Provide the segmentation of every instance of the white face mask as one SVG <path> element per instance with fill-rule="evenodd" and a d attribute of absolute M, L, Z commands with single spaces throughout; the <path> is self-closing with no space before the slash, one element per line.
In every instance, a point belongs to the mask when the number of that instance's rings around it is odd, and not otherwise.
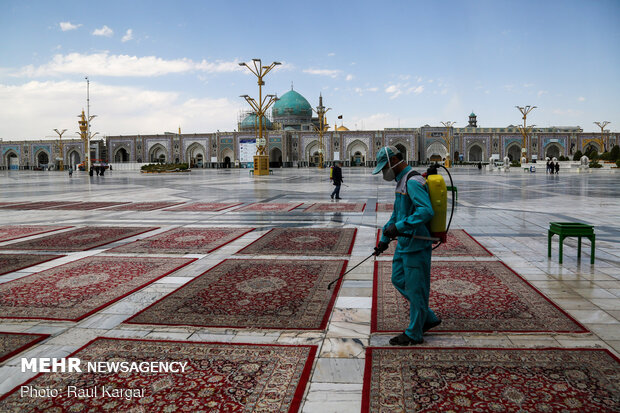
<path fill-rule="evenodd" d="M 403 162 L 403 160 L 401 160 L 397 163 L 395 165 L 391 165 L 390 162 L 390 158 L 386 148 L 384 148 L 387 157 L 388 163 L 388 168 L 384 168 L 382 171 L 383 177 L 383 179 L 387 181 L 394 181 L 396 176 L 394 171 L 393 168 Z"/>

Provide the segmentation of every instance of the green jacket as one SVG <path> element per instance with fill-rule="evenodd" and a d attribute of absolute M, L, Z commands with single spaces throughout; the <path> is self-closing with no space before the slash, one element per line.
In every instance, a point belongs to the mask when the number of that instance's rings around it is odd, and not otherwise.
<path fill-rule="evenodd" d="M 395 194 L 394 209 L 391 217 L 383 228 L 384 232 L 390 224 L 395 224 L 399 233 L 430 237 L 430 233 L 426 224 L 433 218 L 434 214 L 428 192 L 426 181 L 421 175 L 413 175 L 407 182 L 405 178 L 412 169 L 409 165 L 396 176 L 397 184 Z M 396 251 L 402 253 L 414 252 L 428 248 L 432 245 L 431 241 L 420 240 L 403 237 L 398 237 L 398 243 Z M 382 235 L 381 242 L 389 242 L 390 239 Z"/>

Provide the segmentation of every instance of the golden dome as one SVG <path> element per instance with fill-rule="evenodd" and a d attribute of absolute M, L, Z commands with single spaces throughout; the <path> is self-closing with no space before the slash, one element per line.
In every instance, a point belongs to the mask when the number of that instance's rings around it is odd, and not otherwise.
<path fill-rule="evenodd" d="M 342 125 L 343 126 L 336 126 L 335 129 L 337 131 L 348 131 L 350 130 L 346 127 Z"/>

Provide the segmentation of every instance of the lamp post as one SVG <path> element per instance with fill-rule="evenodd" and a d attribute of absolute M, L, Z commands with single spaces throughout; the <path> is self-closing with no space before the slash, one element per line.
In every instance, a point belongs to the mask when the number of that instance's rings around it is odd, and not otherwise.
<path fill-rule="evenodd" d="M 269 172 L 269 156 L 265 153 L 266 145 L 266 140 L 263 135 L 263 119 L 266 111 L 278 98 L 274 95 L 270 95 L 262 96 L 262 87 L 265 83 L 263 79 L 274 67 L 281 64 L 280 62 L 274 62 L 267 66 L 263 66 L 261 59 L 254 58 L 250 64 L 243 62 L 238 65 L 244 66 L 252 72 L 257 78 L 259 89 L 259 98 L 256 100 L 246 95 L 241 96 L 247 101 L 256 113 L 258 120 L 258 127 L 257 150 L 254 160 L 254 175 L 267 175 Z"/>
<path fill-rule="evenodd" d="M 601 136 L 600 141 L 601 153 L 605 152 L 607 146 L 609 146 L 607 141 L 607 145 L 604 145 L 604 128 L 611 122 L 607 121 L 603 121 L 601 122 L 592 122 L 595 124 L 601 129 Z"/>
<path fill-rule="evenodd" d="M 324 133 L 330 126 L 325 124 L 325 115 L 331 108 L 326 109 L 323 105 L 322 100 L 322 95 L 320 95 L 319 102 L 319 106 L 317 106 L 316 110 L 312 109 L 317 114 L 319 121 L 319 127 L 314 126 L 315 131 L 319 133 L 319 159 L 318 168 L 321 169 L 323 168 L 325 147 L 324 142 Z"/>
<path fill-rule="evenodd" d="M 526 126 L 526 122 L 527 114 L 537 107 L 528 105 L 523 107 L 515 106 L 522 113 L 523 117 L 522 116 L 523 122 L 523 127 L 518 127 L 522 135 L 523 139 L 522 156 L 527 163 L 528 156 L 529 146 L 528 138 L 529 134 L 532 130 L 535 125 L 532 125 L 529 127 Z"/>
<path fill-rule="evenodd" d="M 441 122 L 446 128 L 446 133 L 444 137 L 445 143 L 446 141 L 447 151 L 448 153 L 446 157 L 445 166 L 446 168 L 450 168 L 450 156 L 451 152 L 450 137 L 450 128 L 457 122 L 447 121 L 445 122 Z"/>
<path fill-rule="evenodd" d="M 60 163 L 60 171 L 64 171 L 64 154 L 62 140 L 62 136 L 67 130 L 68 129 L 64 129 L 61 131 L 57 130 L 59 129 L 54 129 L 54 130 L 59 136 Z"/>

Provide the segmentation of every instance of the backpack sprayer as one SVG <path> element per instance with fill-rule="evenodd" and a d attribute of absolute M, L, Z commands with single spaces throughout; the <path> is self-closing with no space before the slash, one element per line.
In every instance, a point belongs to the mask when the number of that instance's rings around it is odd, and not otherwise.
<path fill-rule="evenodd" d="M 452 178 L 450 172 L 445 166 L 435 163 L 429 167 L 424 175 L 428 188 L 429 196 L 434 213 L 434 215 L 430 223 L 430 227 L 431 237 L 403 234 L 396 235 L 401 237 L 431 241 L 438 244 L 433 247 L 433 251 L 443 243 L 446 243 L 446 238 L 453 216 L 455 204 L 455 194 L 453 189 L 452 194 L 452 204 L 450 217 L 446 226 L 447 208 L 447 188 L 444 178 L 436 172 L 440 166 L 446 171 L 450 179 L 451 187 L 454 187 Z M 328 290 L 330 290 L 332 285 L 366 261 L 372 257 L 379 255 L 374 252 L 355 266 L 328 284 Z"/>

